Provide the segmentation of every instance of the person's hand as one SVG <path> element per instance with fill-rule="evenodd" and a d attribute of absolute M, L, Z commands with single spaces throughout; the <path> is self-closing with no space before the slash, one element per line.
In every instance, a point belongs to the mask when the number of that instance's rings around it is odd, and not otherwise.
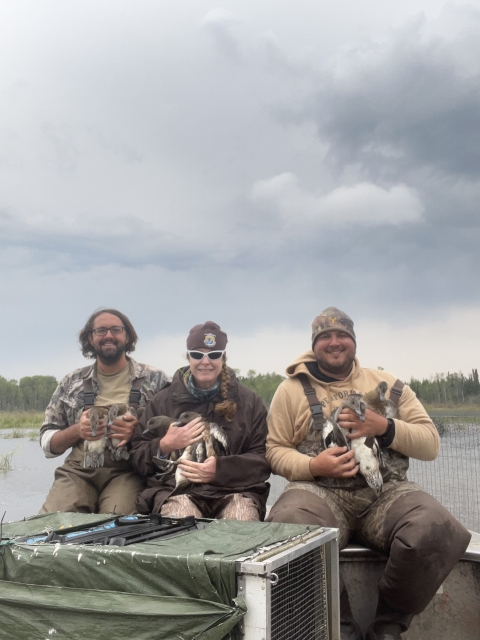
<path fill-rule="evenodd" d="M 325 477 L 344 478 L 349 478 L 355 476 L 359 469 L 359 465 L 355 462 L 353 450 L 348 450 L 347 447 L 331 447 L 326 449 L 310 460 L 310 473 L 315 477 L 321 476 Z"/>
<path fill-rule="evenodd" d="M 348 439 L 353 439 L 361 437 L 378 436 L 384 435 L 388 427 L 388 422 L 386 418 L 369 409 L 365 410 L 365 421 L 361 421 L 360 417 L 356 413 L 350 409 L 345 409 L 339 414 L 338 423 L 340 427 L 349 431 L 346 435 Z"/>
<path fill-rule="evenodd" d="M 202 437 L 203 432 L 205 428 L 202 417 L 198 417 L 193 420 L 184 426 L 176 426 L 172 423 L 169 427 L 165 435 L 160 441 L 160 447 L 162 455 L 166 455 L 176 450 L 180 450 L 199 441 Z"/>
<path fill-rule="evenodd" d="M 101 439 L 105 435 L 106 427 L 106 423 L 104 419 L 99 420 L 99 424 L 97 430 L 97 435 L 93 437 L 89 415 L 89 410 L 85 410 L 87 411 L 83 411 L 82 415 L 78 423 L 78 437 L 83 440 L 94 441 Z"/>
<path fill-rule="evenodd" d="M 124 446 L 130 441 L 132 437 L 138 422 L 137 418 L 130 414 L 125 414 L 115 420 L 110 427 L 110 433 L 108 437 L 112 439 L 121 440 L 116 446 L 116 448 Z"/>
<path fill-rule="evenodd" d="M 212 455 L 203 463 L 198 463 L 186 460 L 182 460 L 178 465 L 183 476 L 193 483 L 203 483 L 207 484 L 211 482 L 215 479 L 216 471 L 216 458 Z"/>

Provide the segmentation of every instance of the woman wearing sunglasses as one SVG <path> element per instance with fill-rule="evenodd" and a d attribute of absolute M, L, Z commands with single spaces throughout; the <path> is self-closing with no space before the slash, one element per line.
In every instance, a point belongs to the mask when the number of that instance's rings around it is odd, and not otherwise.
<path fill-rule="evenodd" d="M 233 370 L 226 365 L 227 336 L 216 323 L 210 321 L 192 328 L 187 339 L 187 358 L 189 364 L 176 372 L 170 385 L 164 388 L 150 400 L 132 441 L 132 461 L 137 471 L 148 479 L 148 488 L 136 499 L 139 513 L 160 513 L 166 516 L 187 516 L 249 520 L 263 520 L 268 492 L 269 466 L 265 458 L 265 444 L 267 432 L 266 418 L 267 412 L 261 400 L 247 387 L 238 381 Z M 173 451 L 178 451 L 202 439 L 206 423 L 214 422 L 221 427 L 228 443 L 228 454 L 223 456 L 209 456 L 204 462 L 182 461 L 179 466 L 182 474 L 190 482 L 175 488 L 175 479 L 171 474 L 161 475 L 153 462 L 154 458 L 168 458 Z M 176 420 L 185 411 L 192 411 L 202 415 L 183 426 L 173 425 L 145 430 L 150 418 L 164 415 Z"/>

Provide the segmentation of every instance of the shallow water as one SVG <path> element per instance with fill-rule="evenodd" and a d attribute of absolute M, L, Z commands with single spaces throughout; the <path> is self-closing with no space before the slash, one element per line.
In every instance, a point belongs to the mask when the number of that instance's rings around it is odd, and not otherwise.
<path fill-rule="evenodd" d="M 411 459 L 408 478 L 416 482 L 440 501 L 470 530 L 480 532 L 480 429 L 478 425 L 466 423 L 459 425 L 443 434 L 440 456 L 434 462 L 423 462 Z M 55 468 L 61 464 L 66 454 L 53 459 L 46 459 L 37 441 L 31 441 L 27 438 L 9 439 L 1 437 L 9 431 L 0 432 L 0 455 L 14 451 L 11 471 L 0 472 L 0 518 L 6 510 L 5 522 L 22 519 L 37 513 L 41 507 L 53 481 Z M 268 501 L 270 505 L 276 501 L 286 483 L 284 479 L 273 475 L 270 480 L 272 486 Z"/>
<path fill-rule="evenodd" d="M 8 439 L 0 437 L 0 455 L 8 453 L 13 451 L 12 462 L 12 471 L 0 472 L 0 518 L 6 512 L 4 522 L 18 520 L 38 513 L 53 482 L 55 468 L 61 464 L 67 454 L 51 459 L 47 459 L 40 447 L 38 441 L 31 441 L 27 438 Z"/>

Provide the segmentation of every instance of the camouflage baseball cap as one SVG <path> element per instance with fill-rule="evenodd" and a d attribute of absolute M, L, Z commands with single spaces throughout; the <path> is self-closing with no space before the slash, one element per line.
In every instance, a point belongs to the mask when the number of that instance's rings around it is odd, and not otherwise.
<path fill-rule="evenodd" d="M 322 311 L 314 320 L 312 324 L 312 349 L 316 340 L 321 333 L 334 330 L 342 331 L 350 335 L 356 343 L 356 338 L 354 330 L 354 323 L 348 315 L 342 311 L 334 307 L 329 307 Z"/>

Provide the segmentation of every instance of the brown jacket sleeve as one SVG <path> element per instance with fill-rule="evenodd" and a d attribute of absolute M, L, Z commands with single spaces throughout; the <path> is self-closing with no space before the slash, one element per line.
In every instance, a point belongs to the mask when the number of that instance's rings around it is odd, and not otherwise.
<path fill-rule="evenodd" d="M 217 458 L 217 468 L 215 480 L 210 484 L 238 489 L 244 487 L 252 486 L 267 481 L 270 474 L 270 466 L 266 459 L 267 416 L 267 412 L 262 402 L 255 395 L 250 416 L 246 416 L 250 431 L 250 435 L 247 448 L 241 453 Z"/>

